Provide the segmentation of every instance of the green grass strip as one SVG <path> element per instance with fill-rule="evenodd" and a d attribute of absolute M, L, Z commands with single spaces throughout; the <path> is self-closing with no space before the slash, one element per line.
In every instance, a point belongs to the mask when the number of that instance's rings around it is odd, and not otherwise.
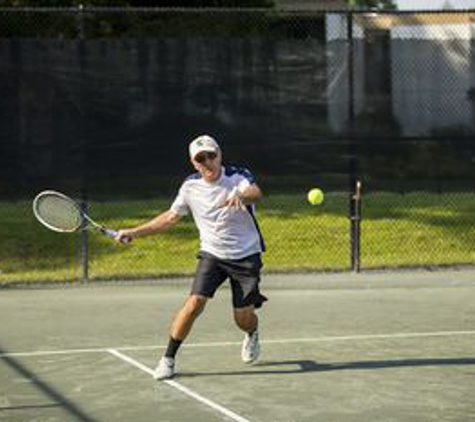
<path fill-rule="evenodd" d="M 361 247 L 361 269 L 378 268 L 392 268 L 404 266 L 439 266 L 475 263 L 475 249 L 473 243 L 475 228 L 475 193 L 433 194 L 424 191 L 409 194 L 377 193 L 364 195 Z M 273 195 L 266 197 L 258 207 L 258 217 L 268 250 L 264 255 L 265 271 L 348 270 L 350 265 L 350 222 L 348 216 L 348 193 L 329 193 L 321 206 L 310 206 L 305 199 L 305 192 L 293 195 Z M 60 234 L 49 231 L 37 222 L 31 212 L 31 202 L 0 202 L 0 284 L 46 281 L 77 281 L 81 279 L 81 234 Z M 145 278 L 193 273 L 198 249 L 198 235 L 191 218 L 187 218 L 169 232 L 139 239 L 129 245 L 120 245 L 92 232 L 89 237 L 90 279 Z M 112 228 L 128 227 L 150 219 L 169 207 L 170 199 L 142 201 L 104 202 L 91 203 L 89 210 L 94 219 Z"/>

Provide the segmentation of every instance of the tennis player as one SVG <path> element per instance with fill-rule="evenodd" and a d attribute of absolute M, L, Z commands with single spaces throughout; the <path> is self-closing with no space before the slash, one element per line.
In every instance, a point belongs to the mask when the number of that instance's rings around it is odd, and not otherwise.
<path fill-rule="evenodd" d="M 216 140 L 206 134 L 193 139 L 189 146 L 189 154 L 191 162 L 197 173 L 191 175 L 183 182 L 174 201 L 169 209 L 148 222 L 136 227 L 119 231 L 116 240 L 120 242 L 155 233 L 165 231 L 179 222 L 182 218 L 191 213 L 198 228 L 200 237 L 200 248 L 197 267 L 190 294 L 176 315 L 171 326 L 168 346 L 155 371 L 155 379 L 166 379 L 175 376 L 175 359 L 178 349 L 189 333 L 195 320 L 204 309 L 207 301 L 213 297 L 216 291 L 224 281 L 230 280 L 235 323 L 245 334 L 241 350 L 241 358 L 246 363 L 252 363 L 258 359 L 260 352 L 258 329 L 258 318 L 255 312 L 267 299 L 259 290 L 261 263 L 261 254 L 264 250 L 264 243 L 255 216 L 254 204 L 261 200 L 262 193 L 253 176 L 246 168 L 222 165 L 222 152 Z"/>

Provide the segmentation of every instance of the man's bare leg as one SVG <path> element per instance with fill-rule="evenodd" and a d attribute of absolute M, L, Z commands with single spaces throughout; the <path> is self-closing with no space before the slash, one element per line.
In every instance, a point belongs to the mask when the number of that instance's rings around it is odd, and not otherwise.
<path fill-rule="evenodd" d="M 175 374 L 175 357 L 178 350 L 182 343 L 190 332 L 194 322 L 204 309 L 207 301 L 206 297 L 198 295 L 190 295 L 176 315 L 172 323 L 170 330 L 170 336 L 168 346 L 155 371 L 155 379 L 165 379 L 173 377 Z"/>

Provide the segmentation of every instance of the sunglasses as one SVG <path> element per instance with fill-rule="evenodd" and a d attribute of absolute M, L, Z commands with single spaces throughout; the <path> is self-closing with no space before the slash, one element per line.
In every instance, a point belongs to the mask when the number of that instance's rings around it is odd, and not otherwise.
<path fill-rule="evenodd" d="M 213 152 L 206 152 L 198 154 L 195 158 L 195 161 L 201 164 L 205 162 L 207 160 L 214 160 L 217 156 L 217 154 Z"/>

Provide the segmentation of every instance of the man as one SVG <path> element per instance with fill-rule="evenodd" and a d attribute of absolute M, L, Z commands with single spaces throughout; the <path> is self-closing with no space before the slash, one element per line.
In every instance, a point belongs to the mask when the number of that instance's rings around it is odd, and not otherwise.
<path fill-rule="evenodd" d="M 191 213 L 198 228 L 200 237 L 200 250 L 198 256 L 198 263 L 190 294 L 172 322 L 168 346 L 155 371 L 155 379 L 170 379 L 175 373 L 175 357 L 180 346 L 189 333 L 195 320 L 204 309 L 207 302 L 225 280 L 229 279 L 231 286 L 235 321 L 238 327 L 246 333 L 241 350 L 241 358 L 246 363 L 252 363 L 258 358 L 260 351 L 258 332 L 258 318 L 255 312 L 267 298 L 260 293 L 259 287 L 261 264 L 261 254 L 264 250 L 264 244 L 254 214 L 254 204 L 261 200 L 263 194 L 248 169 L 222 165 L 222 152 L 216 141 L 208 135 L 202 135 L 192 141 L 189 146 L 190 161 L 197 172 L 186 179 L 182 185 L 177 196 L 169 209 L 148 222 L 133 228 L 119 231 L 116 240 L 122 243 L 141 236 L 164 231 L 178 223 L 184 216 Z"/>

